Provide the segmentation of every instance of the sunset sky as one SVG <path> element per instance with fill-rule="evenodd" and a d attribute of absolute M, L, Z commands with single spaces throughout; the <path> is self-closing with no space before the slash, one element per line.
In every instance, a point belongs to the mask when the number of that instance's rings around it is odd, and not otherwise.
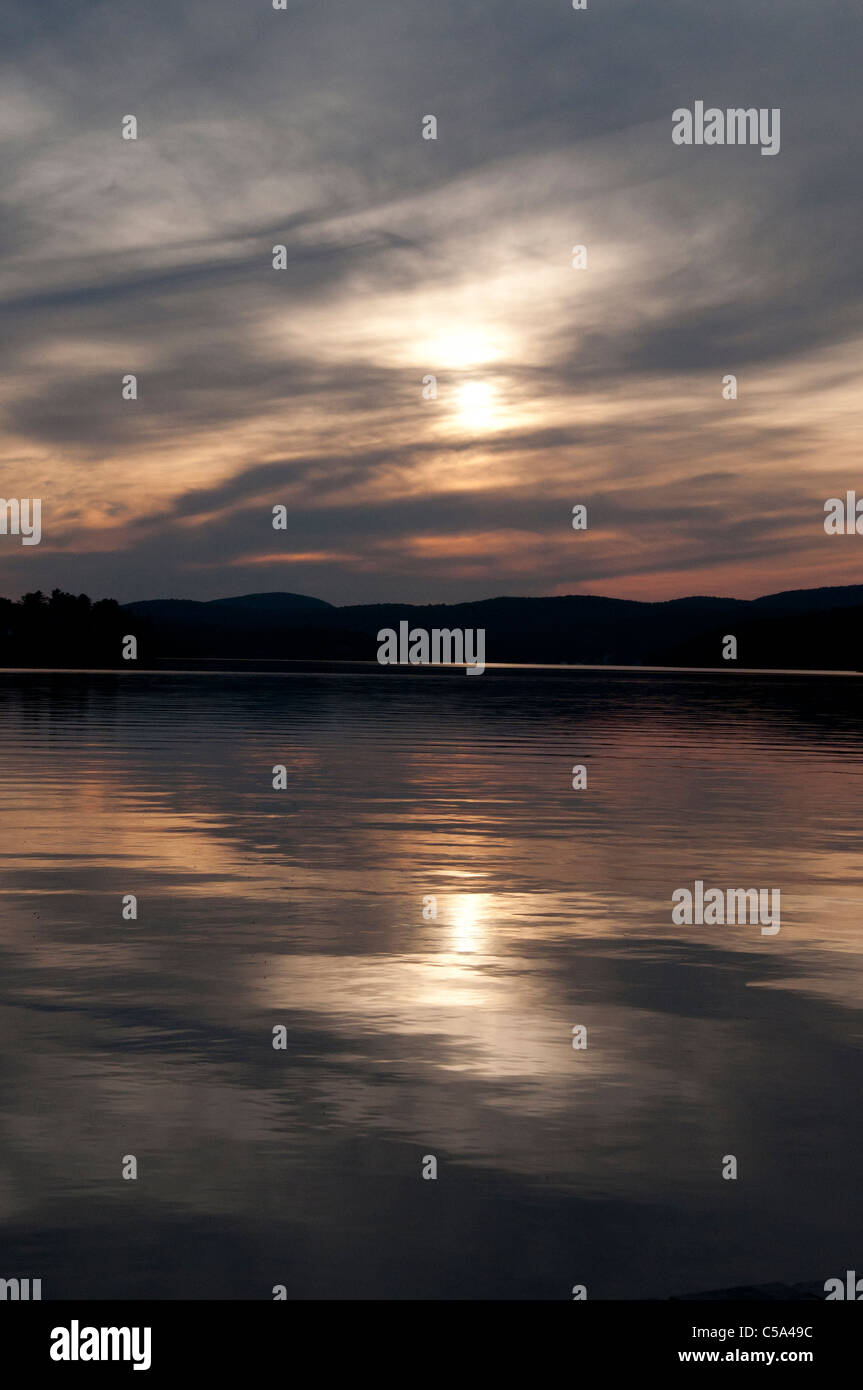
<path fill-rule="evenodd" d="M 863 582 L 863 538 L 824 535 L 824 501 L 854 487 L 862 496 L 863 116 L 860 0 L 729 0 L 591 0 L 583 13 L 564 0 L 290 0 L 282 13 L 267 0 L 6 0 L 0 20 L 0 495 L 42 498 L 42 544 L 0 535 L 0 595 L 56 586 L 126 600 L 286 589 L 341 603 L 586 592 L 656 600 L 695 592 L 749 597 L 785 588 Z M 671 140 L 673 110 L 706 105 L 781 108 L 781 152 L 767 158 L 755 147 L 677 147 Z M 589 531 L 571 530 L 573 504 L 588 505 Z M 122 401 L 121 378 L 136 373 L 140 399 Z M 120 138 L 124 115 L 137 116 L 139 140 Z M 740 399 L 723 400 L 722 377 L 736 374 Z M 288 530 L 272 530 L 275 504 L 288 507 Z M 587 270 L 572 269 L 573 245 L 587 246 Z M 288 269 L 272 269 L 272 247 L 286 245 Z M 421 138 L 425 115 L 437 116 L 438 140 Z M 437 376 L 438 400 L 422 399 L 425 375 Z"/>

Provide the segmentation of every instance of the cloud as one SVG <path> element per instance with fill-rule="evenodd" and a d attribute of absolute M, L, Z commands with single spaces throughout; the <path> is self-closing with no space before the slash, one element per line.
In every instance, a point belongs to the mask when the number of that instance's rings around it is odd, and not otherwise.
<path fill-rule="evenodd" d="M 863 194 L 848 172 L 860 163 L 860 36 L 855 5 L 836 0 L 829 29 L 811 4 L 789 0 L 780 18 L 766 0 L 693 10 L 689 0 L 649 9 L 634 0 L 575 13 L 555 0 L 461 4 L 387 0 L 359 8 L 297 0 L 286 13 L 219 0 L 141 6 L 55 4 L 5 6 L 0 114 L 0 313 L 0 475 L 4 494 L 43 496 L 44 543 L 26 554 L 0 537 L 0 588 L 87 586 L 129 600 L 167 591 L 203 598 L 243 586 L 307 588 L 332 601 L 453 597 L 643 583 L 643 596 L 690 592 L 706 570 L 730 593 L 851 579 L 847 553 L 824 547 L 822 500 L 855 482 L 859 421 L 854 364 L 863 332 L 863 297 L 857 245 Z M 782 152 L 768 161 L 751 148 L 677 148 L 670 143 L 671 111 L 695 101 L 782 107 Z M 458 404 L 465 382 L 482 382 L 492 401 L 485 426 Z M 590 506 L 591 528 L 576 538 L 566 522 L 574 501 Z M 277 501 L 290 506 L 291 533 L 273 533 L 266 514 Z M 121 377 L 138 376 L 139 400 L 122 401 Z M 123 142 L 120 121 L 136 114 L 141 138 Z M 722 400 L 722 377 L 738 375 L 738 401 Z M 438 116 L 438 141 L 421 140 L 425 114 Z M 573 245 L 588 246 L 588 269 L 572 269 Z M 286 245 L 287 269 L 272 269 L 273 245 Z M 437 377 L 437 400 L 421 395 L 428 374 Z"/>

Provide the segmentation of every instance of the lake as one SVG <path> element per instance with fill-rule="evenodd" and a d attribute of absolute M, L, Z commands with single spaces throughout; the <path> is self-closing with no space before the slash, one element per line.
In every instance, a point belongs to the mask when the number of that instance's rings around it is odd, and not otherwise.
<path fill-rule="evenodd" d="M 860 821 L 863 790 L 861 679 L 815 675 L 495 670 L 473 679 L 432 674 L 0 674 L 1 951 L 0 1276 L 42 1278 L 44 1298 L 271 1299 L 281 1285 L 289 1298 L 563 1299 L 584 1284 L 589 1299 L 660 1298 L 745 1284 L 823 1280 L 863 1266 L 860 1097 L 863 1086 Z M 781 931 L 764 936 L 756 924 L 674 925 L 671 893 L 694 885 L 781 890 Z M 586 767 L 587 788 L 572 789 L 574 765 Z"/>

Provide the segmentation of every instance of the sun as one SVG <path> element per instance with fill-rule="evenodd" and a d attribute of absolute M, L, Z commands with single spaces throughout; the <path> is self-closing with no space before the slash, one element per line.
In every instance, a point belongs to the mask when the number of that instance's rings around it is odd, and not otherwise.
<path fill-rule="evenodd" d="M 463 385 L 458 392 L 458 417 L 461 423 L 472 430 L 479 430 L 489 428 L 493 422 L 494 412 L 495 390 L 490 384 L 483 382 L 470 382 Z"/>
<path fill-rule="evenodd" d="M 483 328 L 472 329 L 463 327 L 456 330 L 448 329 L 419 340 L 420 359 L 423 363 L 430 362 L 446 363 L 449 370 L 459 371 L 475 371 L 501 361 L 506 354 L 506 344 L 499 333 L 490 333 Z"/>

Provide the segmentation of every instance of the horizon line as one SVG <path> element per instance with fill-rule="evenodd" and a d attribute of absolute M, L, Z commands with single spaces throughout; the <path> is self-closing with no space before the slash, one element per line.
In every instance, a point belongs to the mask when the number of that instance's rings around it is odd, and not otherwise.
<path fill-rule="evenodd" d="M 143 603 L 192 603 L 204 605 L 220 603 L 238 599 L 286 596 L 309 599 L 331 609 L 382 607 L 386 606 L 419 607 L 449 607 L 492 602 L 502 600 L 544 601 L 575 598 L 595 598 L 607 601 L 643 605 L 663 605 L 696 600 L 748 604 L 764 599 L 798 593 L 812 593 L 833 590 L 863 589 L 863 581 L 858 583 L 836 584 L 822 584 L 775 590 L 746 599 L 725 594 L 693 593 L 665 599 L 637 599 L 599 593 L 535 594 L 500 593 L 481 598 L 418 601 L 414 600 L 381 599 L 358 603 L 338 603 L 320 598 L 316 595 L 288 590 L 258 590 L 241 593 L 232 593 L 206 599 L 171 596 L 167 597 L 114 600 L 121 608 Z M 63 590 L 55 586 L 49 591 L 39 589 L 27 591 L 31 593 L 43 593 L 48 599 L 55 590 L 76 597 L 82 596 L 83 591 Z M 0 596 L 1 600 L 15 604 L 23 601 L 24 594 L 17 599 Z M 103 595 L 102 600 L 90 599 L 93 603 L 110 599 L 112 595 Z"/>
<path fill-rule="evenodd" d="M 445 671 L 467 671 L 469 663 L 389 663 L 385 665 L 373 660 L 326 658 L 230 658 L 215 656 L 207 657 L 171 658 L 193 662 L 280 663 L 286 665 L 340 667 L 369 667 L 373 670 L 244 671 L 231 669 L 211 670 L 194 667 L 185 668 L 133 667 L 82 668 L 70 667 L 0 667 L 0 676 L 11 674 L 74 675 L 241 675 L 245 676 L 366 675 L 376 672 L 418 675 L 423 671 L 435 671 L 444 676 Z M 723 675 L 735 676 L 750 675 L 852 677 L 863 677 L 863 670 L 819 668 L 748 668 L 736 666 L 669 666 L 615 663 L 553 663 L 484 662 L 484 670 L 543 671 L 652 672 L 669 674 Z"/>

